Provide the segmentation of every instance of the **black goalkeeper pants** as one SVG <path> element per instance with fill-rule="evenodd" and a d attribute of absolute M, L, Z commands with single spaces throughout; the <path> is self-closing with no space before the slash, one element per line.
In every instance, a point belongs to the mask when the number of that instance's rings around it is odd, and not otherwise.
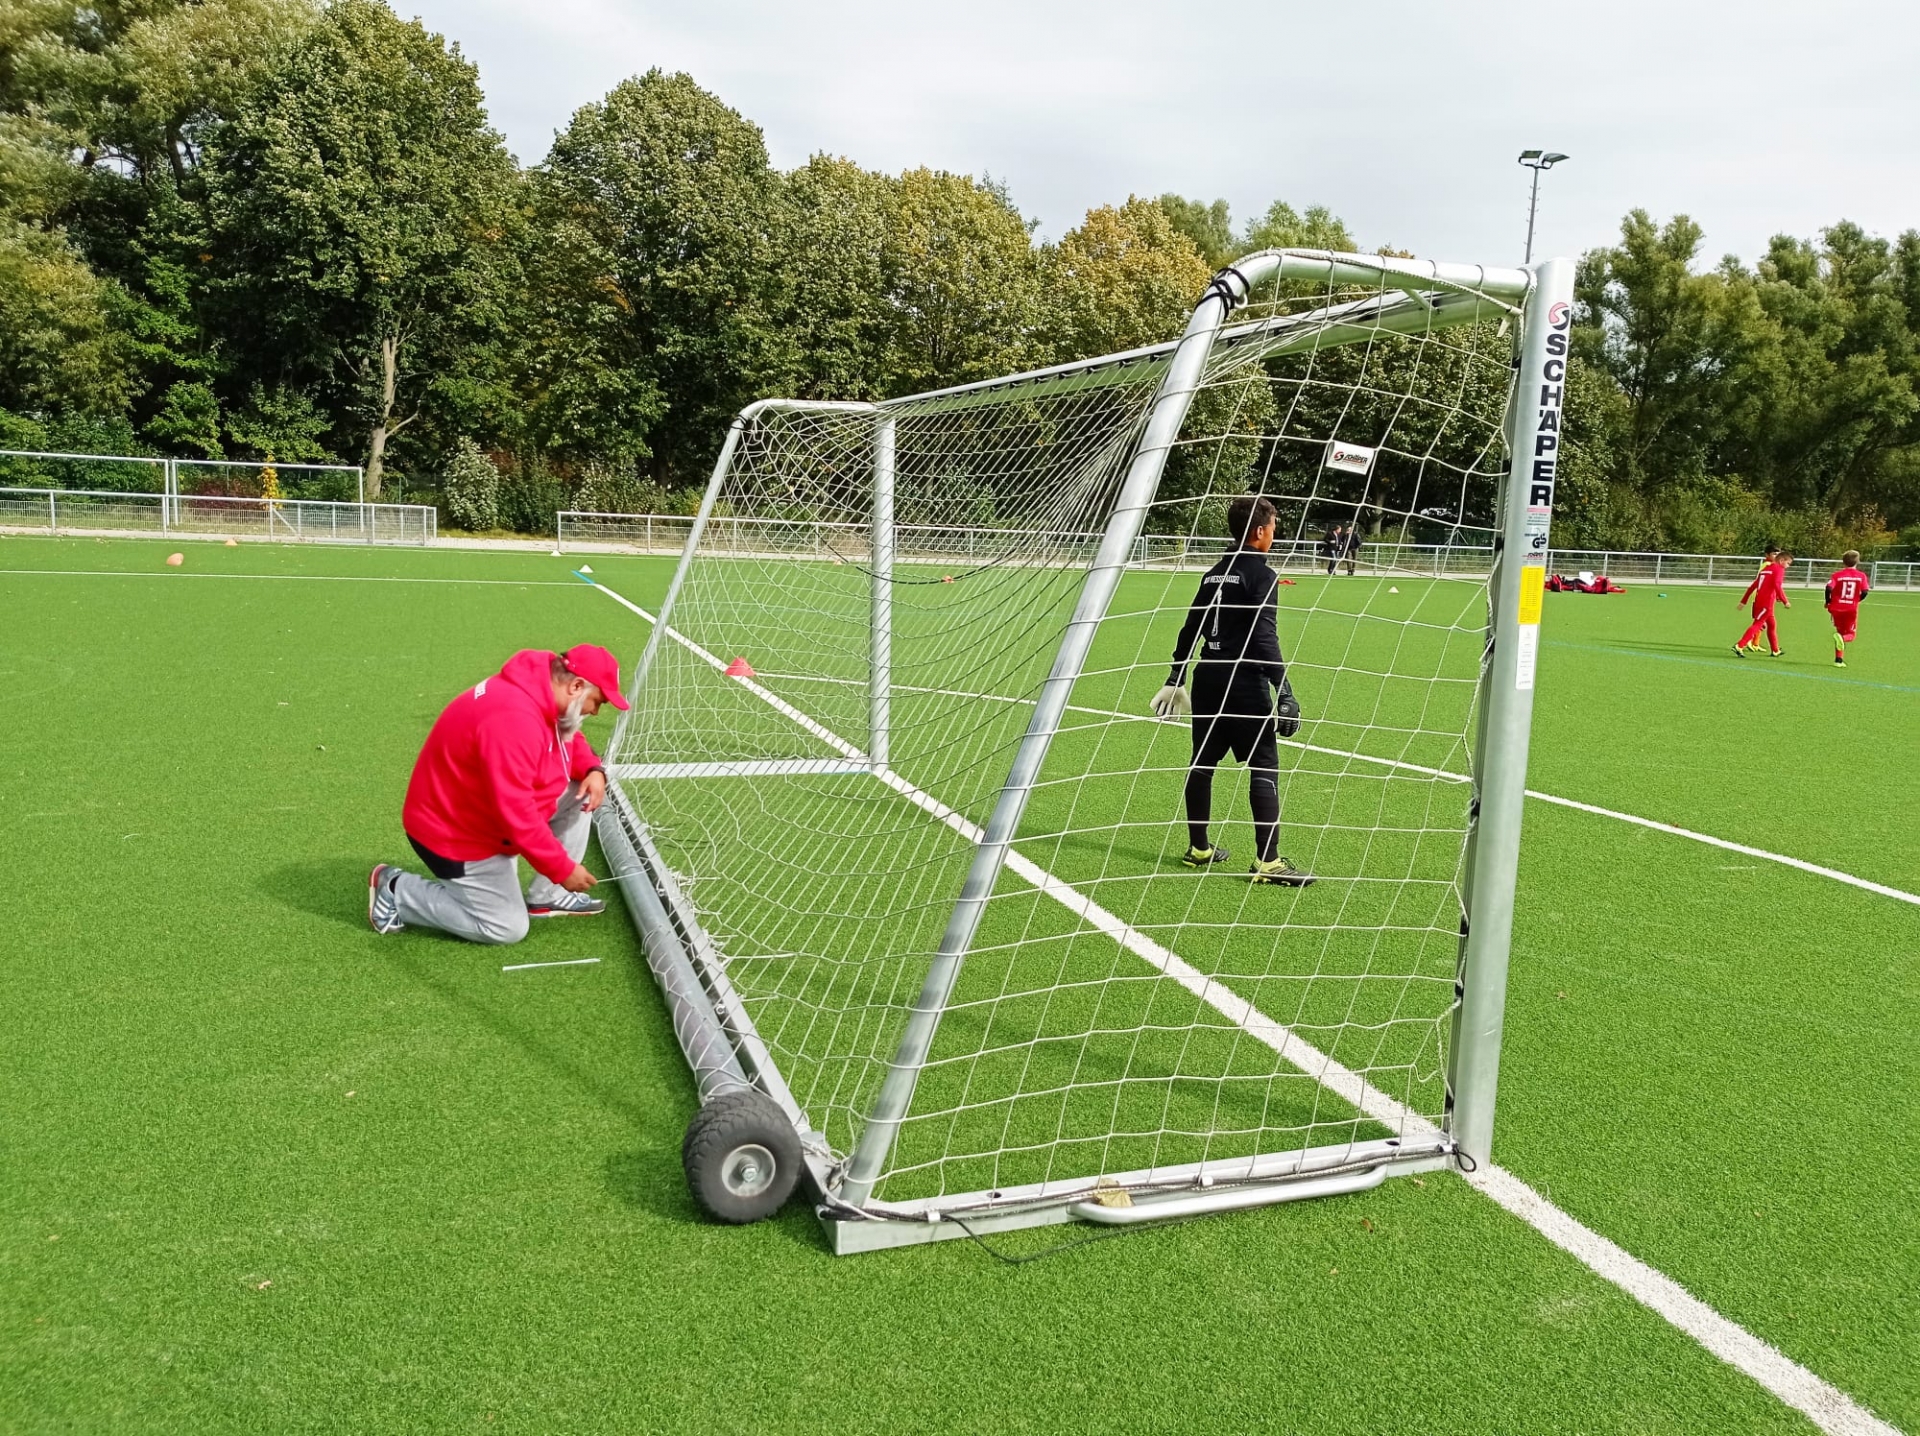
<path fill-rule="evenodd" d="M 1230 753 L 1247 767 L 1257 856 L 1261 862 L 1277 858 L 1279 817 L 1277 732 L 1275 716 L 1225 714 L 1195 715 L 1192 723 L 1193 755 L 1183 791 L 1191 846 L 1207 849 L 1213 780 L 1216 766 Z"/>

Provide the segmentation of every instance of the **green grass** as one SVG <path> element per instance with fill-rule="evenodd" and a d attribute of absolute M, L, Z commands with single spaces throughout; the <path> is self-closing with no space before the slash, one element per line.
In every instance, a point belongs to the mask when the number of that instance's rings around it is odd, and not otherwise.
<path fill-rule="evenodd" d="M 1804 1421 L 1451 1177 L 1126 1236 L 1011 1269 L 964 1243 L 836 1261 L 803 1209 L 742 1231 L 701 1223 L 678 1176 L 678 1142 L 695 1097 L 626 922 L 541 925 L 511 957 L 414 933 L 376 940 L 363 925 L 365 868 L 407 857 L 397 805 L 419 739 L 444 700 L 520 647 L 597 640 L 632 655 L 646 626 L 541 555 L 194 546 L 184 573 L 163 573 L 157 544 L 6 540 L 2 575 L 0 802 L 13 821 L 0 1068 L 0 1429 L 28 1431 L 790 1430 L 824 1417 L 845 1430 L 1714 1431 L 1808 1430 Z M 1832 882 L 1538 803 L 1528 812 L 1497 1155 L 1556 1201 L 1900 1425 L 1920 1427 L 1915 1095 L 1916 911 Z M 1920 600 L 1870 600 L 1852 667 L 1827 663 L 1817 605 L 1798 599 L 1781 665 L 1733 658 L 1731 592 L 1638 589 L 1622 598 L 1550 600 L 1531 785 L 1917 888 L 1910 707 L 1920 676 Z M 1112 855 L 1057 842 L 1034 855 L 1117 905 L 1144 885 L 1115 878 Z M 604 558 L 596 576 L 639 603 L 658 602 L 668 564 Z M 1224 772 L 1216 805 L 1245 851 L 1244 799 Z M 600 965 L 502 974 L 500 963 L 580 956 Z M 1138 792 L 1119 811 L 1159 823 L 1167 795 Z M 1005 1239 L 1024 1252 L 1060 1239 L 1059 1230 Z M 1215 885 L 1180 875 L 1182 903 Z"/>

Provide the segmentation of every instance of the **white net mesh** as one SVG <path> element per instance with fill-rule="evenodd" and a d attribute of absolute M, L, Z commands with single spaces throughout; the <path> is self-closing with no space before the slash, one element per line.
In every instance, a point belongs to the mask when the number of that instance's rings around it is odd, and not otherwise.
<path fill-rule="evenodd" d="M 1429 296 L 1273 285 L 1216 344 L 1114 603 L 1103 620 L 944 1013 L 874 1198 L 951 1205 L 1034 1183 L 1075 1190 L 1099 1175 L 1140 1183 L 1193 1162 L 1344 1149 L 1445 1124 L 1445 1029 L 1454 998 L 1476 691 L 1487 626 L 1486 574 L 1512 369 L 1496 306 L 1468 304 L 1466 325 Z M 615 753 L 615 769 L 808 1120 L 842 1156 L 858 1144 L 1057 651 L 1167 362 L 1165 352 L 861 410 L 771 410 L 747 425 Z M 1191 724 L 1150 715 L 1202 571 L 1226 549 L 1227 503 L 1251 491 L 1274 502 L 1278 515 L 1278 633 L 1304 722 L 1279 748 L 1280 850 L 1316 881 L 1306 888 L 1253 884 L 1247 776 L 1229 759 L 1214 781 L 1211 834 L 1235 859 L 1202 872 L 1184 868 Z M 875 470 L 883 424 L 891 434 L 895 492 L 892 579 L 875 579 Z M 1358 531 L 1359 548 L 1322 539 L 1335 524 Z"/>

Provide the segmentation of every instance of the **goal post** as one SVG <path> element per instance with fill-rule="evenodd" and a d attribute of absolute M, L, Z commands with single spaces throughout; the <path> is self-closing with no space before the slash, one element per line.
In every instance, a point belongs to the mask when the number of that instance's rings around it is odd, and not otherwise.
<path fill-rule="evenodd" d="M 1510 404 L 1509 470 L 1501 494 L 1493 570 L 1489 583 L 1489 648 L 1482 682 L 1480 751 L 1484 756 L 1475 777 L 1475 821 L 1469 833 L 1461 946 L 1460 1000 L 1454 1018 L 1450 1096 L 1453 1138 L 1470 1162 L 1490 1161 L 1534 691 L 1554 492 L 1558 463 L 1572 322 L 1573 263 L 1561 258 L 1540 263 L 1516 352 L 1516 380 Z"/>
<path fill-rule="evenodd" d="M 1265 251 L 1216 276 L 1179 341 L 873 405 L 762 401 L 732 424 L 634 677 L 610 753 L 613 798 L 596 819 L 706 1104 L 687 1138 L 688 1176 L 709 1212 L 733 1221 L 778 1204 L 804 1174 L 838 1252 L 1068 1220 L 1136 1222 L 1368 1187 L 1392 1173 L 1487 1159 L 1557 426 L 1534 382 L 1563 368 L 1570 265 L 1500 269 L 1313 251 Z M 1373 564 L 1364 578 L 1312 575 L 1273 591 L 1301 731 L 1234 755 L 1280 794 L 1282 838 L 1317 882 L 1308 889 L 1179 865 L 1196 800 L 1187 726 L 1147 712 L 1200 574 L 1223 550 L 1225 507 L 1242 493 L 1268 498 L 1291 553 L 1327 525 L 1330 559 L 1356 534 L 1388 554 L 1420 544 L 1494 547 L 1493 577 Z M 1240 770 L 1209 765 L 1212 823 L 1244 855 Z M 1192 559 L 1145 560 L 1153 538 Z"/>

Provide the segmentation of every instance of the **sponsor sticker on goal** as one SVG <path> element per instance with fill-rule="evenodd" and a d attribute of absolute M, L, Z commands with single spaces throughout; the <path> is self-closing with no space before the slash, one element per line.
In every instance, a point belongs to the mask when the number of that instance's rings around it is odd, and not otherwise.
<path fill-rule="evenodd" d="M 1523 625 L 1539 625 L 1542 615 L 1545 572 L 1545 565 L 1528 563 L 1521 566 L 1518 614 L 1518 622 Z"/>
<path fill-rule="evenodd" d="M 1325 467 L 1362 476 L 1369 474 L 1376 454 L 1375 449 L 1334 440 L 1328 443 L 1325 460 Z"/>

